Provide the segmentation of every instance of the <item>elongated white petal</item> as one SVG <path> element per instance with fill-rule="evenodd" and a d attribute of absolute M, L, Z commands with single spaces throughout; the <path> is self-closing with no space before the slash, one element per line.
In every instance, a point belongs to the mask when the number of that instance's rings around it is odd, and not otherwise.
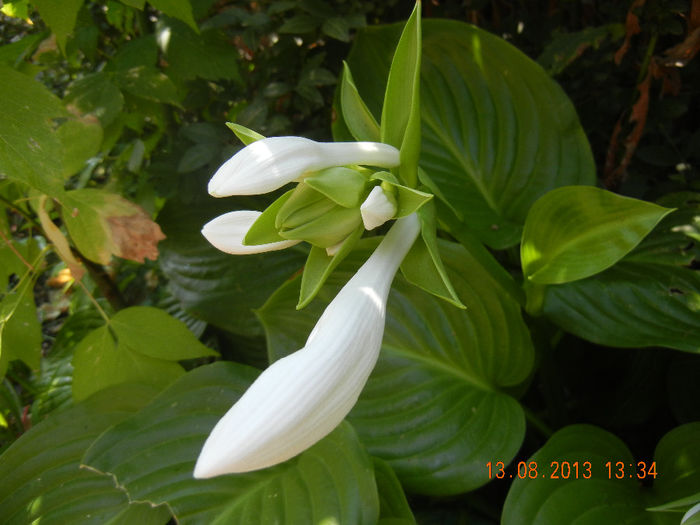
<path fill-rule="evenodd" d="M 243 245 L 243 241 L 249 229 L 262 213 L 258 211 L 241 210 L 227 213 L 217 217 L 204 225 L 201 231 L 205 238 L 214 246 L 220 250 L 231 254 L 242 255 L 259 253 L 284 249 L 300 242 L 296 240 L 290 240 L 258 245 Z"/>
<path fill-rule="evenodd" d="M 398 220 L 373 254 L 329 304 L 309 336 L 304 348 L 274 363 L 266 369 L 215 426 L 205 443 L 194 470 L 195 478 L 207 478 L 223 474 L 245 472 L 264 468 L 290 459 L 323 438 L 339 424 L 354 405 L 377 360 L 384 331 L 386 300 L 395 273 L 419 231 L 419 223 L 415 214 Z"/>
<path fill-rule="evenodd" d="M 388 199 L 383 189 L 379 186 L 375 186 L 363 203 L 360 208 L 363 223 L 366 230 L 371 230 L 380 226 L 392 218 L 397 213 L 396 205 Z"/>
<path fill-rule="evenodd" d="M 252 143 L 241 150 L 222 165 L 209 182 L 208 191 L 212 196 L 221 197 L 236 195 L 252 195 L 270 192 L 302 177 L 304 173 L 331 167 L 352 164 L 373 165 L 383 167 L 393 167 L 399 165 L 399 153 L 397 149 L 385 144 L 368 142 L 320 143 L 301 137 L 270 137 Z"/>

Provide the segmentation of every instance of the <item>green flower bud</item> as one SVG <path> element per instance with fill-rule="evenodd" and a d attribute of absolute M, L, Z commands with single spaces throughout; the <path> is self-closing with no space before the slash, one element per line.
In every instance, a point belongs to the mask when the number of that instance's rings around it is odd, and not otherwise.
<path fill-rule="evenodd" d="M 309 186 L 302 182 L 298 185 L 289 198 L 280 209 L 277 215 L 275 225 L 281 237 L 290 240 L 302 240 L 322 248 L 333 246 L 347 237 L 362 221 L 359 208 L 345 208 Z"/>

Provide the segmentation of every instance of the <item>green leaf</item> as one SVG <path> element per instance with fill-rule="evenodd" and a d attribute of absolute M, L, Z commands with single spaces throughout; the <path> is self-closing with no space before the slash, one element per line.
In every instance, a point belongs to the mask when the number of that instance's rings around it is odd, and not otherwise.
<path fill-rule="evenodd" d="M 56 131 L 63 147 L 62 166 L 62 177 L 66 179 L 82 170 L 88 160 L 98 154 L 102 144 L 103 130 L 97 118 L 91 115 L 81 118 L 71 119 L 62 124 Z"/>
<path fill-rule="evenodd" d="M 202 196 L 199 200 L 182 202 L 179 198 L 169 199 L 157 218 L 168 238 L 159 245 L 159 263 L 169 282 L 170 290 L 188 312 L 200 319 L 240 335 L 255 336 L 262 335 L 262 330 L 252 311 L 263 303 L 275 289 L 291 275 L 302 267 L 305 255 L 302 251 L 290 249 L 256 255 L 234 256 L 220 252 L 211 246 L 200 233 L 201 227 L 209 220 L 218 215 L 233 210 L 231 202 L 204 197 L 205 181 L 193 181 L 193 189 L 179 191 L 183 197 L 199 191 Z M 254 209 L 259 205 L 259 201 L 239 199 L 239 206 L 244 209 Z"/>
<path fill-rule="evenodd" d="M 341 246 L 335 254 L 331 256 L 328 255 L 325 249 L 314 246 L 312 246 L 303 271 L 298 304 L 296 308 L 301 309 L 305 307 L 312 301 L 335 268 L 342 262 L 352 250 L 364 232 L 364 226 L 361 225 L 343 241 Z"/>
<path fill-rule="evenodd" d="M 105 128 L 119 116 L 123 108 L 124 99 L 120 90 L 112 82 L 110 74 L 99 72 L 84 76 L 69 85 L 65 95 L 64 102 L 68 108 L 74 107 L 81 116 L 90 115 L 96 116 Z"/>
<path fill-rule="evenodd" d="M 76 23 L 78 13 L 83 4 L 83 0 L 64 0 L 59 3 L 52 0 L 32 0 L 32 2 L 38 10 L 41 17 L 56 35 L 56 40 L 61 50 L 65 53 L 67 37 L 72 33 Z"/>
<path fill-rule="evenodd" d="M 420 84 L 422 40 L 421 33 L 421 2 L 416 2 L 414 9 L 405 26 L 396 48 L 389 72 L 382 112 L 380 132 L 381 142 L 393 145 L 400 150 L 400 176 L 407 186 L 415 188 L 417 181 L 417 167 L 421 144 Z"/>
<path fill-rule="evenodd" d="M 42 85 L 31 78 L 0 64 L 0 100 L 3 106 L 0 116 L 0 175 L 28 185 L 37 190 L 53 197 L 59 197 L 63 190 L 61 159 L 63 155 L 61 142 L 53 128 L 52 119 L 64 117 L 66 113 L 60 101 Z"/>
<path fill-rule="evenodd" d="M 571 33 L 556 31 L 552 40 L 548 44 L 536 60 L 550 75 L 555 76 L 559 74 L 582 54 L 589 46 L 597 50 L 606 39 L 619 40 L 625 33 L 624 24 L 615 23 L 594 27 L 587 27 L 583 30 Z"/>
<path fill-rule="evenodd" d="M 595 168 L 591 151 L 573 106 L 560 87 L 536 64 L 507 42 L 480 29 L 460 22 L 428 19 L 423 22 L 423 50 L 421 80 L 422 138 L 420 165 L 431 176 L 446 201 L 463 223 L 488 245 L 500 249 L 519 243 L 522 226 L 530 206 L 544 193 L 558 186 L 595 183 Z M 385 89 L 377 79 L 386 78 L 393 51 L 401 30 L 401 25 L 365 28 L 359 32 L 347 62 L 353 71 L 362 71 L 362 76 L 355 79 L 359 93 L 375 116 L 380 114 Z M 334 133 L 343 127 L 336 124 Z"/>
<path fill-rule="evenodd" d="M 441 253 L 451 280 L 468 308 L 462 311 L 411 286 L 400 276 L 395 279 L 387 306 L 386 327 L 379 361 L 349 418 L 370 453 L 387 461 L 394 470 L 408 492 L 438 495 L 455 494 L 472 490 L 489 482 L 484 464 L 496 457 L 510 462 L 521 445 L 525 430 L 524 414 L 518 402 L 500 389 L 521 383 L 530 373 L 533 363 L 533 348 L 518 306 L 463 248 L 451 243 L 441 243 Z M 368 239 L 332 274 L 314 302 L 302 311 L 295 311 L 299 280 L 287 283 L 276 292 L 258 313 L 265 327 L 272 361 L 302 347 L 324 306 L 364 260 L 375 243 Z"/>
<path fill-rule="evenodd" d="M 19 287 L 18 291 L 6 295 L 0 303 L 0 354 L 3 360 L 20 359 L 32 369 L 38 369 L 40 365 L 43 338 L 33 294 L 33 287 L 34 279 L 26 277 L 27 285 Z"/>
<path fill-rule="evenodd" d="M 77 345 L 73 359 L 74 374 L 73 383 L 73 394 L 76 399 L 82 399 L 109 386 L 122 383 L 139 382 L 152 385 L 162 389 L 183 374 L 185 370 L 175 361 L 217 355 L 198 341 L 185 325 L 165 312 L 154 307 L 131 307 L 119 311 L 108 324 L 92 331 Z"/>
<path fill-rule="evenodd" d="M 126 493 L 115 487 L 111 478 L 81 468 L 81 457 L 89 445 L 105 430 L 139 409 L 153 396 L 154 391 L 139 385 L 125 385 L 101 393 L 74 407 L 40 422 L 14 442 L 0 457 L 0 478 L 4 480 L 0 488 L 0 512 L 6 525 L 23 525 L 29 523 L 56 525 L 72 523 L 100 525 L 117 523 L 116 518 L 126 512 L 135 512 L 138 508 L 138 520 L 130 522 L 146 525 L 164 525 L 171 516 L 165 507 L 155 508 L 142 504 L 130 503 Z"/>
<path fill-rule="evenodd" d="M 227 121 L 226 126 L 234 132 L 234 133 L 241 141 L 246 146 L 258 140 L 265 138 L 264 136 L 246 127 L 236 123 L 228 122 Z"/>
<path fill-rule="evenodd" d="M 560 284 L 585 278 L 600 272 L 615 264 L 634 248 L 656 225 L 664 216 L 673 211 L 651 203 L 617 195 L 599 188 L 580 186 L 571 186 L 553 190 L 538 200 L 532 207 L 526 219 L 521 247 L 521 261 L 525 277 L 531 282 L 541 284 Z"/>
<path fill-rule="evenodd" d="M 90 332 L 77 346 L 72 361 L 74 371 L 72 389 L 74 400 L 80 401 L 95 393 L 110 387 L 126 383 L 138 383 L 148 385 L 161 390 L 184 374 L 184 369 L 175 362 L 150 357 L 129 347 L 116 339 L 107 325 Z"/>
<path fill-rule="evenodd" d="M 546 287 L 542 312 L 551 320 L 566 331 L 598 344 L 619 347 L 636 347 L 659 346 L 700 353 L 700 275 L 695 271 L 680 267 L 630 262 L 624 260 L 602 274 L 586 279 L 562 285 Z"/>
<path fill-rule="evenodd" d="M 339 205 L 348 208 L 354 208 L 359 207 L 367 196 L 368 192 L 368 182 L 367 178 L 357 171 L 349 168 L 341 167 L 335 167 L 322 170 L 304 179 L 302 183 L 324 195 Z"/>
<path fill-rule="evenodd" d="M 115 83 L 123 90 L 133 95 L 153 101 L 166 103 L 177 106 L 180 106 L 180 97 L 175 86 L 168 76 L 156 69 L 148 66 L 138 66 L 125 70 L 121 70 L 116 73 L 114 77 Z"/>
<path fill-rule="evenodd" d="M 157 31 L 158 41 L 163 52 L 167 56 L 168 67 L 165 71 L 169 77 L 176 81 L 185 81 L 199 77 L 208 80 L 240 80 L 238 61 L 238 53 L 232 52 L 232 48 L 223 33 L 215 29 L 205 30 L 198 34 L 181 22 L 167 17 L 161 17 L 157 24 Z"/>
<path fill-rule="evenodd" d="M 127 70 L 138 67 L 143 66 L 151 68 L 155 68 L 158 61 L 158 47 L 154 34 L 148 34 L 129 41 L 120 46 L 114 56 L 105 67 L 106 70 L 113 71 Z M 144 8 L 141 5 L 140 9 Z"/>
<path fill-rule="evenodd" d="M 184 324 L 164 311 L 157 308 L 144 306 L 136 306 L 120 310 L 110 321 L 109 325 L 115 333 L 120 345 L 147 356 L 168 361 L 176 361 L 217 355 L 217 353 L 204 346 L 190 331 Z"/>
<path fill-rule="evenodd" d="M 152 6 L 167 15 L 185 22 L 196 33 L 200 33 L 197 24 L 194 19 L 192 11 L 192 6 L 189 0 L 148 0 Z"/>
<path fill-rule="evenodd" d="M 418 213 L 421 223 L 421 235 L 411 248 L 401 264 L 401 271 L 408 281 L 422 289 L 460 308 L 465 308 L 453 286 L 447 274 L 440 256 L 437 241 L 435 211 L 433 203 L 429 201 L 427 205 L 421 208 Z"/>
<path fill-rule="evenodd" d="M 343 118 L 349 130 L 357 141 L 363 141 L 380 142 L 380 128 L 374 117 L 362 99 L 356 87 L 348 63 L 344 62 L 344 67 L 341 80 L 340 93 L 340 105 L 342 112 Z"/>
<path fill-rule="evenodd" d="M 145 258 L 156 260 L 158 256 L 157 245 L 164 237 L 159 227 L 142 208 L 120 196 L 100 189 L 87 188 L 66 192 L 63 201 L 63 219 L 73 241 L 82 254 L 90 260 L 103 264 L 109 263 L 113 255 L 143 263 Z"/>
<path fill-rule="evenodd" d="M 324 34 L 330 37 L 343 42 L 349 42 L 350 38 L 349 31 L 350 27 L 348 22 L 345 18 L 337 17 L 332 17 L 324 20 L 321 29 Z"/>
<path fill-rule="evenodd" d="M 186 150 L 178 163 L 177 170 L 178 173 L 186 173 L 194 171 L 205 166 L 215 160 L 218 160 L 221 149 L 220 145 L 216 143 L 198 143 L 187 149 Z"/>
<path fill-rule="evenodd" d="M 380 501 L 380 523 L 384 523 L 385 520 L 396 525 L 407 525 L 416 523 L 415 519 L 408 503 L 402 487 L 391 466 L 385 461 L 378 458 L 373 458 L 375 477 L 378 489 Z"/>
<path fill-rule="evenodd" d="M 642 459 L 644 467 L 638 463 L 624 444 L 615 436 L 599 428 L 587 425 L 577 425 L 566 427 L 553 435 L 544 446 L 525 462 L 529 473 L 535 464 L 537 468 L 537 479 L 520 478 L 516 475 L 505 502 L 501 522 L 505 525 L 548 525 L 554 523 L 576 523 L 582 525 L 616 525 L 620 523 L 633 523 L 653 525 L 678 523 L 680 515 L 648 512 L 650 506 L 656 503 L 694 494 L 700 489 L 700 456 L 697 445 L 700 434 L 700 422 L 676 428 L 663 437 L 657 447 L 654 459 Z M 651 491 L 640 485 L 638 478 L 644 468 L 644 479 L 653 483 Z M 650 475 L 653 460 L 655 475 Z M 570 472 L 568 479 L 564 479 L 564 472 Z M 555 468 L 559 478 L 554 479 Z"/>
<path fill-rule="evenodd" d="M 544 288 L 542 312 L 564 329 L 585 339 L 608 346 L 632 347 L 661 346 L 694 352 L 700 351 L 700 275 L 693 269 L 700 258 L 700 247 L 692 241 L 693 225 L 700 206 L 693 193 L 670 196 L 663 204 L 679 206 L 679 210 L 665 217 L 650 235 L 619 263 L 601 274 L 583 280 Z"/>
<path fill-rule="evenodd" d="M 242 394 L 258 374 L 254 369 L 233 363 L 217 363 L 191 371 L 137 414 L 114 427 L 100 437 L 86 453 L 82 461 L 93 469 L 111 474 L 131 499 L 156 504 L 167 503 L 179 524 L 270 523 L 320 523 L 324 518 L 339 523 L 376 523 L 379 506 L 371 461 L 359 443 L 351 427 L 344 423 L 322 441 L 296 458 L 275 467 L 255 472 L 198 480 L 191 478 L 195 460 L 208 433 L 216 422 Z"/>

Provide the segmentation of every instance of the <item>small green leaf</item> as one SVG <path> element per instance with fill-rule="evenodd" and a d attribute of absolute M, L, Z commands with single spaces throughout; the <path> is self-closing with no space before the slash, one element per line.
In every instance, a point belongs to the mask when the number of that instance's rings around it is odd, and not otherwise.
<path fill-rule="evenodd" d="M 102 145 L 103 129 L 98 120 L 95 116 L 89 115 L 82 118 L 71 119 L 62 124 L 57 130 L 57 134 L 63 146 L 62 175 L 64 180 L 77 173 L 84 168 L 87 161 L 98 154 Z"/>
<path fill-rule="evenodd" d="M 67 37 L 72 33 L 76 23 L 78 13 L 83 4 L 84 0 L 65 0 L 60 2 L 56 2 L 52 0 L 32 0 L 42 18 L 55 34 L 58 45 L 65 54 Z"/>
<path fill-rule="evenodd" d="M 355 139 L 359 141 L 363 141 L 380 142 L 380 130 L 379 125 L 361 97 L 356 87 L 348 64 L 344 61 L 344 67 L 341 81 L 340 94 L 340 105 L 345 123 Z"/>
<path fill-rule="evenodd" d="M 400 172 L 402 180 L 410 187 L 415 187 L 417 180 L 417 171 L 421 137 L 420 100 L 420 76 L 422 47 L 421 26 L 421 2 L 416 2 L 413 12 L 406 24 L 395 51 L 388 77 L 381 120 L 381 141 L 399 148 L 401 161 Z"/>
<path fill-rule="evenodd" d="M 321 27 L 322 32 L 326 35 L 343 42 L 348 42 L 350 39 L 349 32 L 350 26 L 345 18 L 337 17 L 325 19 Z"/>
<path fill-rule="evenodd" d="M 0 302 L 0 378 L 4 377 L 8 363 L 12 360 L 20 359 L 32 368 L 37 369 L 40 361 L 42 336 L 32 292 L 36 276 L 30 271 L 26 271 L 15 288 L 4 296 Z"/>
<path fill-rule="evenodd" d="M 195 33 L 200 33 L 196 22 L 193 16 L 190 0 L 149 0 L 149 3 L 155 8 L 167 15 L 178 19 L 186 23 L 189 27 L 193 29 Z"/>
<path fill-rule="evenodd" d="M 303 184 L 305 184 L 327 197 L 339 205 L 348 208 L 354 208 L 360 206 L 368 194 L 368 183 L 367 178 L 357 171 L 349 168 L 341 167 L 335 167 L 319 171 L 303 180 Z"/>
<path fill-rule="evenodd" d="M 227 122 L 226 126 L 234 132 L 234 133 L 241 141 L 246 146 L 258 140 L 264 139 L 264 136 L 242 125 L 235 123 L 231 122 Z"/>
<path fill-rule="evenodd" d="M 276 224 L 277 220 L 277 216 L 280 210 L 291 196 L 295 189 L 293 189 L 286 192 L 267 207 L 251 226 L 248 231 L 243 241 L 243 245 L 256 245 L 284 241 L 285 239 L 280 236 Z"/>
<path fill-rule="evenodd" d="M 94 442 L 83 458 L 83 463 L 97 471 L 111 474 L 132 500 L 149 502 L 154 505 L 167 504 L 178 523 L 185 525 L 247 523 L 320 523 L 331 515 L 340 523 L 369 525 L 377 522 L 379 503 L 370 460 L 349 424 L 343 423 L 327 437 L 297 457 L 277 466 L 255 472 L 198 480 L 192 478 L 195 461 L 208 434 L 217 421 L 244 392 L 259 373 L 256 369 L 228 362 L 200 367 L 190 372 L 132 417 L 113 427 Z"/>
<path fill-rule="evenodd" d="M 184 374 L 184 369 L 175 362 L 154 358 L 132 350 L 129 346 L 117 341 L 107 325 L 90 332 L 76 347 L 72 362 L 74 370 L 72 389 L 74 400 L 80 401 L 101 390 L 124 383 L 142 383 L 161 390 Z"/>
<path fill-rule="evenodd" d="M 105 127 L 112 123 L 119 115 L 123 109 L 124 99 L 121 92 L 112 81 L 111 75 L 103 72 L 97 72 L 78 79 L 70 84 L 67 89 L 64 102 L 68 108 L 74 107 L 81 116 L 92 115 L 96 116 Z"/>
<path fill-rule="evenodd" d="M 361 225 L 343 241 L 341 246 L 333 256 L 329 256 L 325 249 L 313 245 L 310 251 L 303 272 L 297 309 L 301 309 L 308 305 L 318 293 L 322 286 L 336 267 L 352 250 L 364 232 L 364 226 Z"/>
<path fill-rule="evenodd" d="M 428 201 L 427 205 L 422 207 L 417 213 L 421 221 L 421 234 L 412 247 L 401 265 L 401 271 L 408 281 L 422 289 L 460 308 L 466 308 L 458 296 L 451 283 L 440 257 L 437 241 L 436 230 L 435 210 L 432 202 Z"/>
<path fill-rule="evenodd" d="M 560 284 L 585 278 L 600 272 L 613 265 L 633 249 L 654 227 L 662 218 L 673 210 L 643 201 L 617 195 L 594 187 L 580 186 L 569 186 L 550 191 L 533 205 L 526 219 L 521 246 L 521 260 L 524 274 L 529 281 L 540 284 Z"/>
<path fill-rule="evenodd" d="M 380 180 L 389 184 L 396 194 L 397 207 L 396 218 L 403 217 L 417 211 L 430 200 L 435 196 L 431 194 L 401 185 L 393 174 L 389 172 L 377 172 L 370 178 L 373 180 Z"/>
<path fill-rule="evenodd" d="M 180 106 L 180 97 L 176 87 L 169 77 L 160 71 L 153 67 L 145 66 L 137 66 L 129 69 L 117 71 L 114 77 L 115 83 L 123 90 L 133 95 L 153 101 L 166 103 L 177 106 Z"/>
<path fill-rule="evenodd" d="M 168 361 L 176 361 L 217 355 L 217 353 L 203 345 L 190 331 L 184 324 L 164 311 L 157 308 L 145 306 L 136 306 L 120 310 L 110 321 L 110 327 L 114 330 L 120 346 L 147 356 Z"/>

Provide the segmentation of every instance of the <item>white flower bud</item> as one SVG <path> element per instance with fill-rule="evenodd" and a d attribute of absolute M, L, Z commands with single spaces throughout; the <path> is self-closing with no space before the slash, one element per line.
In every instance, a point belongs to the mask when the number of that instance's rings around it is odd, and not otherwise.
<path fill-rule="evenodd" d="M 305 173 L 332 167 L 352 164 L 391 167 L 399 165 L 399 151 L 392 146 L 380 143 L 364 142 L 321 143 L 300 137 L 269 137 L 252 143 L 241 150 L 222 165 L 209 182 L 208 191 L 212 196 L 221 197 L 236 195 L 253 195 L 267 193 L 279 188 L 290 182 L 301 179 Z"/>
<path fill-rule="evenodd" d="M 288 240 L 258 245 L 244 245 L 243 241 L 249 229 L 262 213 L 258 211 L 241 210 L 227 213 L 217 217 L 204 225 L 201 231 L 204 237 L 214 246 L 220 250 L 229 254 L 242 255 L 259 253 L 284 249 L 300 242 L 296 240 Z"/>
<path fill-rule="evenodd" d="M 366 230 L 371 230 L 380 226 L 395 216 L 397 209 L 395 203 L 390 200 L 381 186 L 375 186 L 361 206 L 360 209 L 363 223 Z"/>
<path fill-rule="evenodd" d="M 377 360 L 383 337 L 386 303 L 391 284 L 398 267 L 419 233 L 420 228 L 417 216 L 413 214 L 397 221 L 372 255 L 330 303 L 309 336 L 304 348 L 277 361 L 265 370 L 216 425 L 207 439 L 197 461 L 194 472 L 195 478 L 208 478 L 224 474 L 246 472 L 269 467 L 294 457 L 330 433 L 344 418 L 355 404 Z"/>

